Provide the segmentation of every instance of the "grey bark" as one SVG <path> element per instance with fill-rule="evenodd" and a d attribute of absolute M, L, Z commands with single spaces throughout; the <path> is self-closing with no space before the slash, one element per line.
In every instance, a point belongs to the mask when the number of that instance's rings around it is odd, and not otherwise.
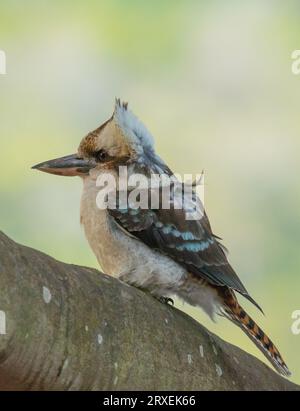
<path fill-rule="evenodd" d="M 171 306 L 163 305 L 147 294 L 93 269 L 62 263 L 40 252 L 17 244 L 0 232 L 0 389 L 39 390 L 255 390 L 300 390 L 298 386 L 281 377 L 257 359 L 214 335 L 187 315 Z"/>

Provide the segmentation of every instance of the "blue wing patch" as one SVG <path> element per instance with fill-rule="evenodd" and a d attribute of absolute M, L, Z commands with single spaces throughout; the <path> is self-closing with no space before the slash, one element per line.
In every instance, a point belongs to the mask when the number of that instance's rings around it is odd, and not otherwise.
<path fill-rule="evenodd" d="M 184 209 L 161 209 L 155 210 L 138 208 L 134 209 L 127 208 L 125 209 L 110 209 L 109 213 L 121 227 L 131 235 L 143 242 L 150 247 L 159 251 L 173 259 L 183 266 L 190 272 L 207 280 L 212 284 L 219 286 L 226 286 L 242 294 L 262 311 L 258 304 L 253 300 L 229 263 L 225 251 L 225 247 L 219 243 L 218 238 L 212 232 L 209 221 L 205 213 L 200 220 L 186 220 Z"/>

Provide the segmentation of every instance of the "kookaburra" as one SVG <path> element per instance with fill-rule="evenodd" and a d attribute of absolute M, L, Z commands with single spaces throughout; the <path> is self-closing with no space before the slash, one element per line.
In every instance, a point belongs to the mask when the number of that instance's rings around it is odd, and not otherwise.
<path fill-rule="evenodd" d="M 286 376 L 290 373 L 278 350 L 268 337 L 249 316 L 239 304 L 235 292 L 239 293 L 258 306 L 249 294 L 228 261 L 225 249 L 218 237 L 213 234 L 207 215 L 203 212 L 200 219 L 187 219 L 185 207 L 134 208 L 129 205 L 103 208 L 97 204 L 98 185 L 96 180 L 105 173 L 118 180 L 120 166 L 126 167 L 128 176 L 138 173 L 150 178 L 151 174 L 173 174 L 163 160 L 156 154 L 152 137 L 148 130 L 128 108 L 127 104 L 117 99 L 112 117 L 95 130 L 82 139 L 76 154 L 71 155 L 37 164 L 33 168 L 50 173 L 65 176 L 80 176 L 83 182 L 83 191 L 81 201 L 81 219 L 88 242 L 104 272 L 151 293 L 162 301 L 168 302 L 171 296 L 176 296 L 194 306 L 200 307 L 212 318 L 217 314 L 224 316 L 240 327 L 257 346 L 270 361 L 278 372 Z M 170 203 L 175 201 L 173 193 Z"/>

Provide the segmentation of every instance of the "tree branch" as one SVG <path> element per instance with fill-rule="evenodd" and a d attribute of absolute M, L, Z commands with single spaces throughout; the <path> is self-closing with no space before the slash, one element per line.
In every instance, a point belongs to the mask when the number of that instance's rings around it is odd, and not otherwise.
<path fill-rule="evenodd" d="M 210 333 L 202 326 L 182 312 L 170 306 L 163 305 L 145 293 L 92 269 L 62 263 L 38 251 L 19 245 L 0 233 L 0 389 L 43 390 L 254 390 L 299 390 L 300 388 L 281 377 L 257 359 Z"/>

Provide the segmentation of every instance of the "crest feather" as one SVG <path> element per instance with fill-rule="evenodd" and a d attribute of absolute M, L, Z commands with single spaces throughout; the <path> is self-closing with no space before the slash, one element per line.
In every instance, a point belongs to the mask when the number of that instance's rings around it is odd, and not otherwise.
<path fill-rule="evenodd" d="M 126 139 L 132 145 L 139 151 L 143 151 L 144 148 L 149 148 L 153 149 L 154 143 L 153 137 L 144 124 L 136 117 L 132 111 L 128 109 L 128 103 L 123 101 L 122 103 L 120 99 L 116 99 L 115 103 L 115 107 L 113 115 L 113 118 L 116 124 L 119 128 Z"/>

